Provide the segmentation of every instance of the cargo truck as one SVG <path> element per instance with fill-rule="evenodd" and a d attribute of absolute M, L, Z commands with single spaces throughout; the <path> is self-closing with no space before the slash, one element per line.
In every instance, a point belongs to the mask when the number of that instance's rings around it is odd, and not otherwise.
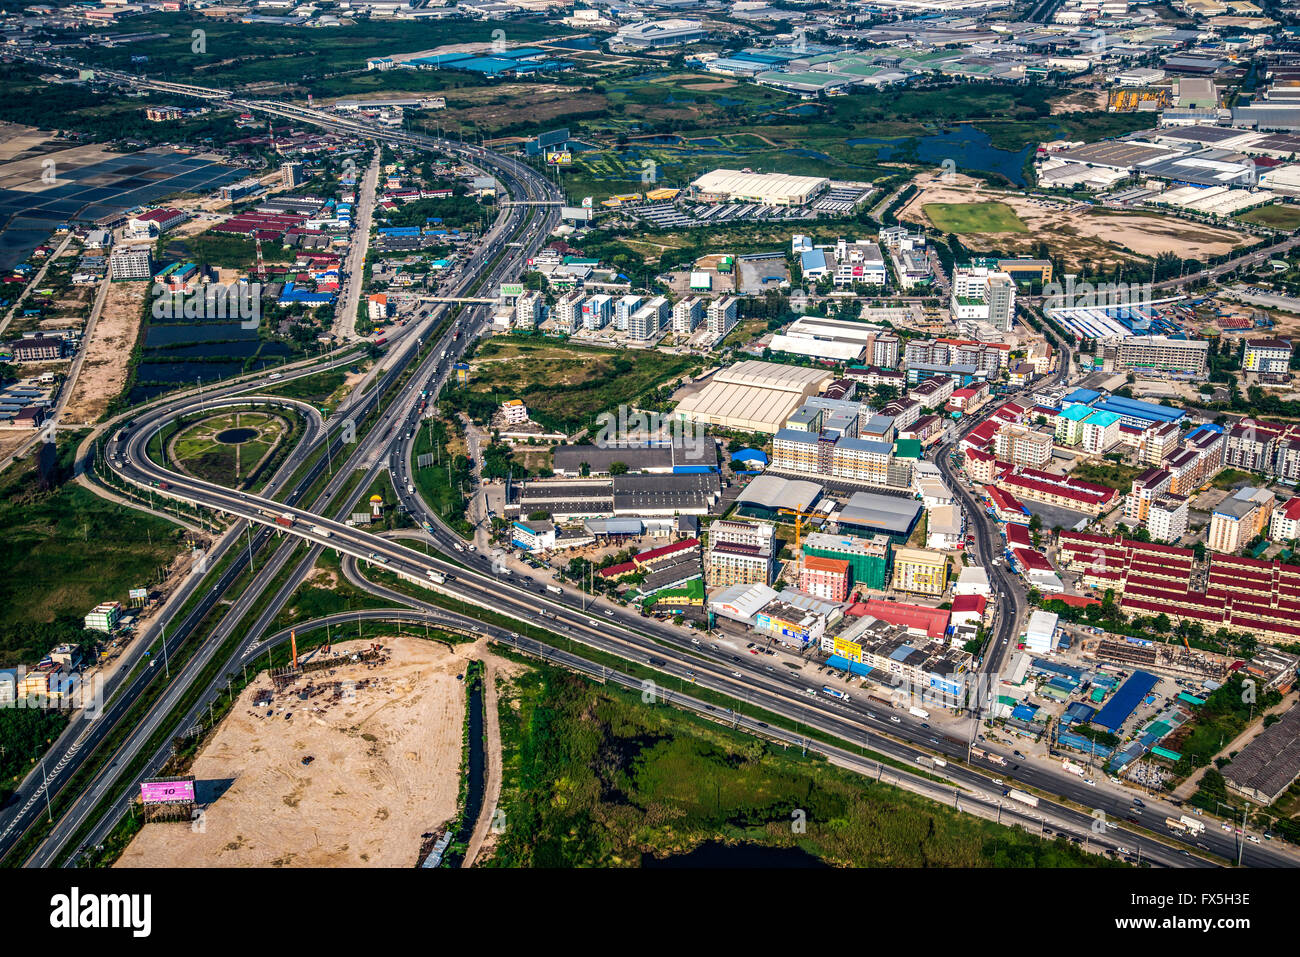
<path fill-rule="evenodd" d="M 546 591 L 559 595 L 564 593 L 563 592 L 562 588 L 556 585 L 550 584 L 546 585 Z"/>
<path fill-rule="evenodd" d="M 837 699 L 846 701 L 849 700 L 849 695 L 846 693 L 830 687 L 828 686 L 823 686 L 822 692 Z"/>
<path fill-rule="evenodd" d="M 1018 789 L 1012 789 L 1008 790 L 1004 795 L 1014 800 L 1032 807 L 1037 807 L 1039 803 L 1039 799 L 1035 796 L 1027 793 Z"/>
<path fill-rule="evenodd" d="M 1171 830 L 1182 833 L 1188 830 L 1187 826 L 1179 819 L 1168 817 L 1165 822 L 1167 827 Z"/>
<path fill-rule="evenodd" d="M 295 523 L 295 518 L 292 513 L 288 513 L 286 512 L 276 517 L 275 523 L 284 527 L 292 527 Z"/>
<path fill-rule="evenodd" d="M 928 719 L 930 715 L 927 710 L 916 707 L 910 707 L 908 712 L 912 715 L 924 719 Z"/>
<path fill-rule="evenodd" d="M 444 584 L 446 580 L 446 576 L 441 572 L 434 570 L 428 570 L 427 573 L 428 578 L 432 581 L 439 584 Z"/>
<path fill-rule="evenodd" d="M 313 525 L 313 531 L 322 537 L 329 538 L 332 534 L 331 530 L 320 525 Z"/>
<path fill-rule="evenodd" d="M 1203 822 L 1194 817 L 1185 816 L 1180 816 L 1179 820 L 1189 832 L 1199 835 L 1205 831 L 1205 826 Z"/>

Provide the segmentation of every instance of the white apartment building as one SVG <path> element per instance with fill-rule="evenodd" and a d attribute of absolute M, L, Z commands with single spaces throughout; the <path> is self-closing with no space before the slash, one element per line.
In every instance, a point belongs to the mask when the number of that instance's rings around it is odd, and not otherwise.
<path fill-rule="evenodd" d="M 996 459 L 1019 467 L 1040 468 L 1049 462 L 1052 456 L 1053 440 L 1052 435 L 1034 430 L 1021 425 L 1009 424 L 1002 427 L 996 434 L 994 448 Z"/>
<path fill-rule="evenodd" d="M 558 331 L 570 334 L 576 331 L 582 319 L 582 311 L 585 297 L 580 293 L 575 292 L 567 295 L 558 300 L 555 307 L 553 324 Z"/>
<path fill-rule="evenodd" d="M 1154 540 L 1169 543 L 1178 543 L 1186 533 L 1188 526 L 1188 498 L 1167 493 L 1159 493 L 1152 498 L 1148 509 L 1146 526 Z"/>
<path fill-rule="evenodd" d="M 614 328 L 619 331 L 627 331 L 630 318 L 641 306 L 644 297 L 629 294 L 618 299 L 614 307 Z"/>
<path fill-rule="evenodd" d="M 1014 279 L 1007 273 L 983 267 L 967 267 L 954 270 L 950 308 L 955 319 L 985 320 L 1001 330 L 1010 332 L 1015 313 L 1016 287 Z"/>
<path fill-rule="evenodd" d="M 704 302 L 699 297 L 691 296 L 677 302 L 673 307 L 672 314 L 673 332 L 680 336 L 689 336 L 699 324 L 704 316 Z"/>
<path fill-rule="evenodd" d="M 706 313 L 707 329 L 717 342 L 725 335 L 738 323 L 738 308 L 739 300 L 735 297 L 722 297 L 709 301 Z"/>
<path fill-rule="evenodd" d="M 657 336 L 670 317 L 670 309 L 667 298 L 661 296 L 651 300 L 639 308 L 627 320 L 627 334 L 631 339 L 646 340 Z"/>

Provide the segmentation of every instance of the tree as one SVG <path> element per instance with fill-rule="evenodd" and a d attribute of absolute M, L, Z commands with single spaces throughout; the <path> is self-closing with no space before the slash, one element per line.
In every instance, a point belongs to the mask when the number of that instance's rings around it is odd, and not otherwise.
<path fill-rule="evenodd" d="M 1167 614 L 1163 612 L 1156 616 L 1152 623 L 1153 628 L 1157 634 L 1168 634 L 1171 629 L 1171 622 Z"/>
<path fill-rule="evenodd" d="M 629 470 L 629 466 L 625 463 L 620 461 L 613 461 L 610 466 L 610 474 L 614 476 L 626 474 Z"/>

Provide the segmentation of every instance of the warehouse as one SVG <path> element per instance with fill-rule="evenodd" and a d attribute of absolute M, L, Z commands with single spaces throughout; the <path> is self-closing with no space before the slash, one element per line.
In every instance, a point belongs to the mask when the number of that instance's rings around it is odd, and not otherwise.
<path fill-rule="evenodd" d="M 750 518 L 792 522 L 794 517 L 781 515 L 780 509 L 812 511 L 822 494 L 822 487 L 815 482 L 782 478 L 775 475 L 765 474 L 755 478 L 736 496 L 737 515 Z"/>
<path fill-rule="evenodd" d="M 1300 776 L 1300 706 L 1291 707 L 1278 721 L 1269 726 L 1236 754 L 1222 772 L 1228 789 L 1258 803 L 1271 804 L 1279 799 Z"/>
<path fill-rule="evenodd" d="M 868 538 L 878 535 L 887 535 L 894 544 L 905 544 L 916 525 L 923 510 L 922 504 L 914 499 L 869 492 L 856 492 L 849 499 L 847 504 L 836 514 L 835 519 L 842 532 Z"/>
<path fill-rule="evenodd" d="M 680 473 L 717 470 L 718 464 L 717 444 L 715 440 L 702 437 L 693 441 L 674 440 L 671 444 L 620 447 L 617 436 L 611 436 L 607 445 L 558 445 L 553 452 L 553 472 L 563 476 L 581 476 L 585 465 L 587 476 L 609 475 L 612 465 L 619 462 L 626 466 L 628 472 L 654 474 Z"/>
<path fill-rule="evenodd" d="M 708 202 L 723 202 L 736 201 L 754 203 L 770 206 L 802 206 L 807 204 L 828 186 L 829 180 L 824 177 L 797 176 L 778 173 L 750 173 L 727 169 L 718 169 L 702 175 L 690 184 L 700 200 Z"/>
<path fill-rule="evenodd" d="M 679 402 L 674 413 L 678 420 L 754 432 L 774 434 L 783 427 L 789 416 L 809 398 L 820 394 L 836 378 L 830 370 L 811 369 L 747 359 L 715 374 L 703 388 Z"/>

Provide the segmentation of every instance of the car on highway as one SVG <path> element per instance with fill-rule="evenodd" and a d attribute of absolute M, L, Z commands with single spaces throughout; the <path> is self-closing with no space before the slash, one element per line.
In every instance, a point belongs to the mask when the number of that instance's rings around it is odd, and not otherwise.
<path fill-rule="evenodd" d="M 891 715 L 889 719 L 891 723 L 901 724 L 901 719 L 896 715 Z"/>
<path fill-rule="evenodd" d="M 742 678 L 742 676 L 741 672 L 737 671 L 733 671 L 732 673 L 732 677 L 738 678 Z"/>

